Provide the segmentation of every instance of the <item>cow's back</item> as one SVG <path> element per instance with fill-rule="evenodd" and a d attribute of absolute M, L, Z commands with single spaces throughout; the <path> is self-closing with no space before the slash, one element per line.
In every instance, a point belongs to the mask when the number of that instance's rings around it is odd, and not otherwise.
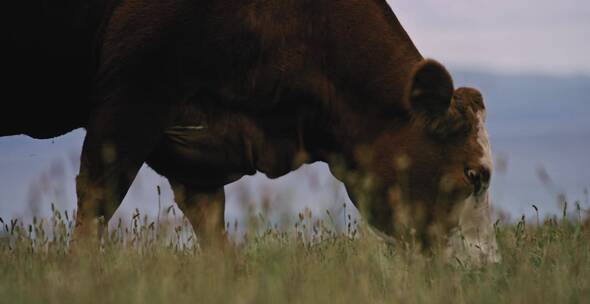
<path fill-rule="evenodd" d="M 336 99 L 347 100 L 362 108 L 383 103 L 389 109 L 399 108 L 407 74 L 422 57 L 383 0 L 308 1 L 248 1 L 174 0 L 170 1 L 66 0 L 36 0 L 6 4 L 0 16 L 6 24 L 1 31 L 7 42 L 2 55 L 5 83 L 2 92 L 11 98 L 3 98 L 17 109 L 2 112 L 17 118 L 20 125 L 0 117 L 0 135 L 24 133 L 38 137 L 46 137 L 84 125 L 89 92 L 96 75 L 101 99 L 127 82 L 152 84 L 152 90 L 180 92 L 173 96 L 188 96 L 201 89 L 231 107 L 240 107 L 256 111 L 277 109 L 289 113 L 304 100 L 316 105 L 325 105 Z M 111 15 L 107 7 L 116 2 L 117 6 Z M 99 34 L 104 24 L 104 36 Z M 278 118 L 282 122 L 297 122 Z"/>

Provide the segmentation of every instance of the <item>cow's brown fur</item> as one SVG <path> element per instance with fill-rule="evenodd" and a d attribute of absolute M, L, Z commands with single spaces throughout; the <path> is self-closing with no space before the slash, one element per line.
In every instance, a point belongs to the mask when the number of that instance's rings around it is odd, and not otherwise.
<path fill-rule="evenodd" d="M 395 234 L 393 214 L 401 214 L 400 206 L 409 206 L 411 216 L 428 244 L 431 235 L 425 232 L 437 222 L 453 222 L 448 215 L 453 203 L 474 191 L 465 175 L 466 168 L 477 167 L 481 152 L 476 139 L 477 111 L 484 109 L 481 95 L 473 89 L 454 90 L 450 75 L 440 64 L 422 57 L 384 0 L 252 0 L 248 1 L 210 0 L 128 0 L 84 3 L 65 0 L 43 8 L 73 22 L 55 28 L 56 41 L 36 35 L 35 29 L 27 26 L 9 31 L 9 50 L 5 58 L 25 65 L 12 64 L 8 72 L 14 73 L 11 94 L 27 87 L 42 90 L 20 96 L 19 102 L 32 103 L 43 97 L 48 112 L 34 116 L 24 107 L 17 113 L 22 123 L 0 122 L 0 135 L 24 133 L 36 137 L 52 137 L 79 127 L 87 128 L 78 180 L 79 219 L 103 215 L 108 219 L 120 203 L 143 161 L 170 179 L 181 206 L 198 215 L 191 219 L 195 228 L 212 226 L 202 225 L 204 210 L 224 210 L 222 201 L 216 209 L 211 207 L 225 184 L 258 170 L 273 178 L 288 173 L 304 162 L 343 160 L 346 174 L 339 177 L 347 184 L 347 173 L 366 172 L 374 181 L 375 201 L 369 207 L 369 222 L 387 233 Z M 25 17 L 28 7 L 14 7 L 16 18 L 8 19 L 14 22 Z M 200 131 L 184 128 L 193 125 L 205 126 Z M 53 21 L 43 17 L 36 27 Z M 54 114 L 59 116 L 57 122 L 48 123 Z M 22 44 L 27 39 L 36 42 L 30 45 Z M 38 0 L 40 8 L 46 2 Z"/>

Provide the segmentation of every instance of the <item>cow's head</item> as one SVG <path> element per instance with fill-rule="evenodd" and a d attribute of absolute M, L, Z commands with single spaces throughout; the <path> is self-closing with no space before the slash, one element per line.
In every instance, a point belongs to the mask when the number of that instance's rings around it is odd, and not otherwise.
<path fill-rule="evenodd" d="M 407 104 L 408 118 L 402 122 L 396 122 L 386 128 L 369 144 L 370 158 L 364 168 L 371 175 L 377 188 L 377 197 L 364 207 L 371 224 L 383 232 L 399 236 L 404 231 L 413 233 L 427 248 L 440 236 L 446 236 L 452 228 L 458 225 L 459 215 L 465 204 L 488 204 L 488 191 L 492 170 L 492 163 L 488 138 L 484 125 L 486 114 L 482 96 L 477 90 L 470 88 L 454 89 L 451 77 L 443 65 L 431 60 L 424 60 L 414 68 L 407 86 L 405 97 Z"/>

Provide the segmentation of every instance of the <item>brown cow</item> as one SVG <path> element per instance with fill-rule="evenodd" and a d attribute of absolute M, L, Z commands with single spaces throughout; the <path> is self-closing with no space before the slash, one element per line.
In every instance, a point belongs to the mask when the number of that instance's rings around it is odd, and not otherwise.
<path fill-rule="evenodd" d="M 223 185 L 257 170 L 276 178 L 298 167 L 303 162 L 326 161 L 332 168 L 337 161 L 343 170 L 332 170 L 347 186 L 352 197 L 362 202 L 368 222 L 385 234 L 396 235 L 405 218 L 426 246 L 458 225 L 457 206 L 487 209 L 491 162 L 483 121 L 486 114 L 481 94 L 472 88 L 453 89 L 451 77 L 442 65 L 422 57 L 384 0 L 284 0 L 280 1 L 174 0 L 65 0 L 50 2 L 40 0 L 5 4 L 3 35 L 9 41 L 3 55 L 10 77 L 6 89 L 18 109 L 4 112 L 20 121 L 0 120 L 0 135 L 23 134 L 41 138 L 53 137 L 83 126 L 87 130 L 77 182 L 79 224 L 96 216 L 112 217 L 144 160 L 169 179 L 175 190 L 176 199 L 205 241 L 213 231 L 223 231 Z M 362 199 L 352 177 L 362 175 L 369 179 L 371 199 Z"/>

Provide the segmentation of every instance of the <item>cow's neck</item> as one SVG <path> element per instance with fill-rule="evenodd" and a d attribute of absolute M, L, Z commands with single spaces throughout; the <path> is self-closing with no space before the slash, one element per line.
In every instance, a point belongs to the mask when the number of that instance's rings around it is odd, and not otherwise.
<path fill-rule="evenodd" d="M 344 95 L 352 108 L 356 106 L 356 110 L 363 110 L 370 106 L 385 105 L 384 109 L 391 111 L 405 110 L 405 106 L 402 100 L 408 77 L 416 63 L 420 62 L 423 58 L 389 6 L 384 0 L 361 1 L 347 1 L 335 2 L 328 13 L 330 27 L 327 35 L 325 60 L 327 64 L 326 75 L 337 89 L 339 94 Z"/>
<path fill-rule="evenodd" d="M 334 149 L 326 154 L 339 155 L 345 166 L 351 170 L 358 167 L 358 152 L 370 144 L 385 128 L 394 129 L 403 126 L 409 107 L 404 96 L 414 68 L 423 58 L 387 3 L 381 0 L 372 1 L 343 1 L 336 4 L 326 13 L 329 17 L 330 30 L 326 40 L 326 63 L 325 76 L 329 84 L 321 95 L 325 97 L 329 124 L 331 140 L 335 143 Z M 353 7 L 361 13 L 355 14 L 350 13 Z"/>

